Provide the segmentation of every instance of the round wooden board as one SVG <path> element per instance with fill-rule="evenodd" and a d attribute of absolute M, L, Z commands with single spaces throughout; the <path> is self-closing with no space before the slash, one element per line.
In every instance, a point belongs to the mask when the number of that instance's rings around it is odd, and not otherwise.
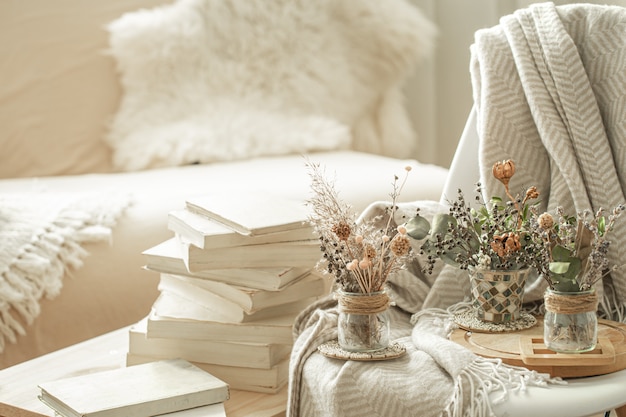
<path fill-rule="evenodd" d="M 558 365 L 554 366 L 530 365 L 524 363 L 520 354 L 520 336 L 543 337 L 543 318 L 537 317 L 537 324 L 533 327 L 522 331 L 506 333 L 479 333 L 458 329 L 451 334 L 451 340 L 468 348 L 478 355 L 491 358 L 501 358 L 504 363 L 516 366 L 520 366 L 543 373 L 548 373 L 554 377 L 558 376 L 564 378 L 600 375 L 626 369 L 626 324 L 599 319 L 598 336 L 607 338 L 612 342 L 615 352 L 615 362 L 609 365 L 597 365 L 583 359 L 586 354 L 580 354 L 581 358 L 580 364 L 574 365 Z"/>

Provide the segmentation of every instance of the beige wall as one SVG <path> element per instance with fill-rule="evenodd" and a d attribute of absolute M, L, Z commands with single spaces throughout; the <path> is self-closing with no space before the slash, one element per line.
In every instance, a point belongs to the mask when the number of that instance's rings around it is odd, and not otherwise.
<path fill-rule="evenodd" d="M 473 40 L 474 32 L 478 29 L 496 25 L 500 17 L 536 2 L 528 0 L 410 0 L 416 5 L 438 26 L 440 31 L 434 59 L 420 66 L 406 87 L 409 110 L 419 136 L 419 141 L 417 158 L 421 161 L 449 167 L 450 163 L 473 101 L 469 72 L 469 48 Z M 626 0 L 594 1 L 587 0 L 586 3 L 613 4 L 626 7 Z M 555 4 L 578 3 L 574 1 L 554 0 Z"/>

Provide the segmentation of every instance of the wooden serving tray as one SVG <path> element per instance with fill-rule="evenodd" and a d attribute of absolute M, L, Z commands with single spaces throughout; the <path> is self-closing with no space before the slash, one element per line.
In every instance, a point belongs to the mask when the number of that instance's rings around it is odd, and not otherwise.
<path fill-rule="evenodd" d="M 562 354 L 549 351 L 543 344 L 543 318 L 538 316 L 536 325 L 526 330 L 506 333 L 481 333 L 458 329 L 452 333 L 450 339 L 455 342 L 468 348 L 478 355 L 491 358 L 500 358 L 505 363 L 516 366 L 520 366 L 543 373 L 548 373 L 554 377 L 558 376 L 565 378 L 600 375 L 626 369 L 626 324 L 600 319 L 598 327 L 598 346 L 593 351 L 579 354 Z"/>

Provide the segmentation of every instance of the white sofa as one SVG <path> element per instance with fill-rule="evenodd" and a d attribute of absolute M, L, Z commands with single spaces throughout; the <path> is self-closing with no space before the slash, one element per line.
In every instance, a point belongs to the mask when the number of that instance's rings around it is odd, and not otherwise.
<path fill-rule="evenodd" d="M 143 270 L 142 251 L 173 236 L 167 228 L 167 212 L 183 207 L 186 196 L 215 191 L 237 193 L 260 189 L 304 201 L 309 195 L 309 180 L 302 154 L 296 151 L 273 155 L 263 155 L 235 160 L 155 167 L 125 171 L 114 165 L 112 146 L 104 140 L 108 127 L 123 103 L 124 94 L 113 56 L 106 54 L 108 35 L 105 25 L 129 11 L 170 3 L 163 0 L 120 0 L 101 2 L 27 0 L 0 4 L 0 52 L 9 59 L 0 68 L 0 184 L 0 198 L 9 200 L 17 193 L 43 193 L 70 195 L 128 195 L 131 202 L 114 224 L 110 242 L 84 243 L 88 254 L 82 267 L 70 270 L 57 297 L 39 300 L 41 311 L 31 324 L 23 323 L 27 334 L 17 337 L 16 343 L 7 343 L 0 355 L 0 369 L 135 322 L 146 315 L 157 295 L 158 273 Z M 387 199 L 394 174 L 402 174 L 404 166 L 411 165 L 413 169 L 401 197 L 402 201 L 439 200 L 448 169 L 417 162 L 412 135 L 400 105 L 395 120 L 403 123 L 407 153 L 389 151 L 382 142 L 377 150 L 354 141 L 351 146 L 305 152 L 312 161 L 321 163 L 334 176 L 342 197 L 360 211 L 373 201 Z M 354 137 L 358 134 L 356 125 L 343 121 Z M 358 115 L 363 118 L 381 115 L 369 107 L 370 114 Z M 394 99 L 398 99 L 399 86 L 393 86 Z M 359 109 L 360 102 L 345 104 Z M 371 97 L 375 103 L 385 97 Z"/>

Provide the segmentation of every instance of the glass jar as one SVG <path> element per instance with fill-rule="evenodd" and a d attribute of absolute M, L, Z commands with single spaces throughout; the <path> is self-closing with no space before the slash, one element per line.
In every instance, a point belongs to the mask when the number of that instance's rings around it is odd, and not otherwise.
<path fill-rule="evenodd" d="M 597 343 L 597 329 L 598 325 L 597 312 L 598 299 L 594 289 L 578 292 L 561 292 L 547 289 L 544 298 L 546 312 L 544 318 L 544 342 L 547 348 L 553 351 L 561 353 L 581 353 L 593 350 Z"/>
<path fill-rule="evenodd" d="M 371 293 L 354 293 L 338 291 L 336 295 L 339 307 L 338 326 L 338 341 L 341 348 L 351 352 L 364 352 L 380 350 L 388 347 L 390 339 L 390 326 L 388 313 L 389 301 L 388 295 L 383 291 Z"/>

